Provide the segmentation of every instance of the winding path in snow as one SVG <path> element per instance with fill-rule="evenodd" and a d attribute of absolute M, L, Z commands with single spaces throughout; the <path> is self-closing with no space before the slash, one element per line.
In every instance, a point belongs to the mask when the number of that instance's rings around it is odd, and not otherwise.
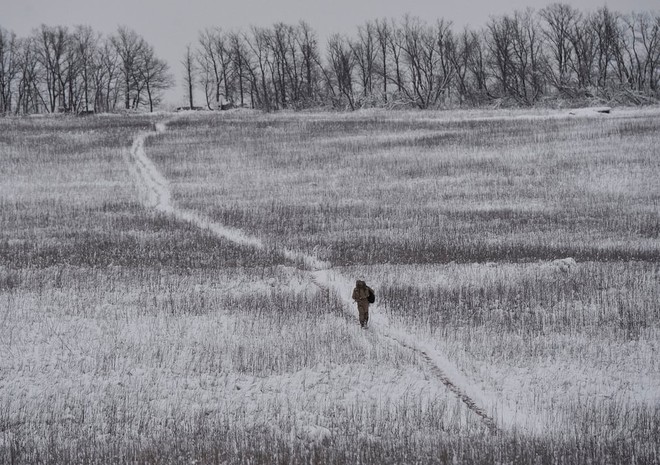
<path fill-rule="evenodd" d="M 451 361 L 437 351 L 420 343 L 412 336 L 390 325 L 385 314 L 372 314 L 369 326 L 378 334 L 418 354 L 428 367 L 429 371 L 435 376 L 474 413 L 479 417 L 492 433 L 496 433 L 500 427 L 517 427 L 521 412 L 511 412 L 493 396 L 485 396 L 479 393 Z M 264 244 L 259 238 L 248 235 L 240 229 L 227 227 L 201 215 L 193 211 L 180 208 L 173 203 L 168 182 L 151 160 L 147 157 L 144 146 L 148 138 L 165 132 L 167 122 L 156 124 L 155 131 L 139 133 L 133 142 L 127 162 L 145 206 L 210 231 L 215 235 L 241 245 L 264 249 Z M 284 256 L 299 263 L 303 263 L 313 282 L 320 288 L 336 292 L 344 304 L 344 310 L 354 318 L 353 303 L 350 297 L 354 281 L 333 270 L 330 263 L 324 262 L 311 255 L 284 248 L 275 249 Z M 480 397 L 487 397 L 492 411 L 499 405 L 498 425 L 495 420 L 482 406 L 486 404 Z"/>

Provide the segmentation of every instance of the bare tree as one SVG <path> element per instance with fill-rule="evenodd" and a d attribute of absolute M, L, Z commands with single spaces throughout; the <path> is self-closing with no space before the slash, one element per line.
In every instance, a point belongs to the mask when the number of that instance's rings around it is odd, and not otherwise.
<path fill-rule="evenodd" d="M 215 95 L 215 103 L 217 109 L 219 100 L 220 82 L 219 69 L 213 43 L 214 43 L 213 32 L 207 28 L 205 31 L 201 32 L 198 38 L 198 47 L 195 52 L 195 56 L 200 73 L 199 76 L 199 82 L 203 89 L 207 108 L 212 109 L 212 104 L 213 96 Z"/>
<path fill-rule="evenodd" d="M 271 42 L 271 32 L 265 28 L 252 27 L 251 40 L 247 38 L 246 43 L 256 59 L 257 72 L 250 73 L 252 84 L 256 98 L 254 103 L 259 107 L 269 111 L 273 109 L 271 102 L 271 88 L 269 75 L 272 76 L 272 70 L 273 60 L 270 53 L 272 49 L 269 45 Z"/>
<path fill-rule="evenodd" d="M 239 33 L 235 32 L 229 35 L 228 40 L 231 52 L 230 54 L 235 75 L 238 81 L 238 89 L 241 108 L 245 103 L 245 79 L 246 69 L 248 65 L 247 57 L 248 53 L 243 37 Z"/>
<path fill-rule="evenodd" d="M 488 26 L 488 32 L 486 39 L 491 58 L 492 71 L 498 82 L 500 96 L 512 98 L 519 104 L 526 105 L 531 105 L 538 100 L 543 92 L 544 85 L 543 72 L 545 65 L 545 60 L 542 50 L 542 42 L 538 32 L 539 28 L 536 23 L 532 9 L 522 12 L 516 11 L 512 17 L 507 15 L 497 18 L 492 18 Z"/>
<path fill-rule="evenodd" d="M 430 27 L 419 19 L 407 17 L 404 23 L 404 43 L 403 48 L 408 65 L 410 80 L 410 86 L 403 86 L 403 90 L 406 95 L 417 107 L 424 109 L 437 104 L 441 96 L 447 92 L 454 72 L 450 57 L 453 41 L 450 31 L 450 23 L 439 20 L 435 27 Z"/>
<path fill-rule="evenodd" d="M 543 92 L 543 78 L 542 78 L 544 58 L 541 47 L 541 41 L 537 32 L 538 28 L 532 10 L 528 9 L 524 12 L 514 12 L 511 31 L 513 36 L 512 42 L 514 59 L 513 68 L 515 75 L 513 95 L 519 102 L 529 105 L 535 103 Z"/>
<path fill-rule="evenodd" d="M 591 18 L 591 27 L 596 39 L 596 63 L 597 83 L 599 90 L 604 91 L 607 89 L 610 76 L 610 72 L 615 65 L 615 61 L 618 51 L 620 37 L 619 22 L 620 19 L 618 14 L 612 12 L 605 6 L 597 11 Z"/>
<path fill-rule="evenodd" d="M 379 67 L 377 73 L 380 75 L 382 83 L 382 90 L 384 102 L 387 103 L 388 99 L 387 94 L 388 90 L 387 86 L 389 78 L 388 73 L 388 45 L 391 39 L 391 28 L 389 22 L 384 19 L 380 20 L 377 20 L 375 24 L 375 31 L 377 44 Z"/>
<path fill-rule="evenodd" d="M 200 81 L 205 91 L 208 109 L 212 107 L 211 100 L 213 100 L 215 108 L 220 108 L 223 100 L 232 100 L 233 84 L 233 77 L 232 64 L 233 62 L 232 53 L 227 34 L 223 32 L 219 27 L 214 29 L 207 29 L 202 32 L 198 38 L 197 63 L 201 72 Z"/>
<path fill-rule="evenodd" d="M 26 114 L 39 112 L 41 106 L 46 107 L 38 88 L 41 77 L 39 73 L 39 64 L 37 57 L 35 41 L 35 37 L 29 37 L 18 42 L 18 55 L 17 62 L 20 76 L 18 86 L 18 96 L 15 108 L 15 114 L 21 113 Z"/>
<path fill-rule="evenodd" d="M 298 73 L 298 66 L 297 64 L 300 60 L 295 44 L 295 31 L 292 26 L 282 23 L 278 23 L 274 25 L 269 41 L 273 54 L 274 64 L 273 83 L 276 89 L 276 95 L 280 106 L 285 107 L 289 106 L 295 102 L 299 97 L 300 79 Z"/>
<path fill-rule="evenodd" d="M 144 84 L 148 99 L 149 111 L 153 112 L 154 106 L 160 102 L 162 92 L 173 85 L 174 81 L 173 77 L 170 73 L 168 64 L 164 61 L 156 57 L 153 47 L 147 44 L 142 49 L 139 58 L 139 72 L 141 80 Z"/>
<path fill-rule="evenodd" d="M 194 105 L 194 90 L 196 67 L 194 54 L 190 44 L 188 44 L 181 63 L 184 69 L 184 82 L 186 90 L 186 96 L 188 100 L 189 109 L 193 109 Z"/>
<path fill-rule="evenodd" d="M 468 58 L 468 67 L 472 78 L 473 86 L 471 93 L 474 103 L 479 104 L 491 98 L 489 91 L 489 73 L 487 63 L 487 52 L 485 44 L 484 33 L 479 33 L 471 31 L 470 46 L 471 49 Z"/>
<path fill-rule="evenodd" d="M 347 106 L 353 111 L 356 107 L 353 83 L 353 75 L 355 66 L 354 55 L 350 48 L 347 39 L 338 34 L 334 34 L 328 41 L 328 51 L 330 66 L 330 73 L 334 78 L 330 86 L 336 86 L 337 90 L 334 94 L 341 96 L 340 100 L 335 102 L 335 106 L 341 105 Z"/>
<path fill-rule="evenodd" d="M 658 89 L 658 72 L 660 61 L 660 17 L 654 18 L 649 13 L 633 13 L 622 19 L 625 26 L 626 33 L 622 34 L 621 43 L 622 54 L 618 57 L 619 67 L 624 69 L 628 80 L 628 87 L 633 91 L 655 94 Z"/>
<path fill-rule="evenodd" d="M 47 100 L 44 99 L 47 103 L 46 107 L 49 112 L 54 112 L 60 108 L 66 109 L 64 82 L 64 56 L 68 38 L 68 31 L 66 27 L 50 27 L 42 25 L 35 33 L 35 44 L 37 56 L 41 68 L 44 74 L 43 78 L 46 89 Z"/>
<path fill-rule="evenodd" d="M 475 34 L 470 31 L 466 27 L 452 44 L 453 49 L 450 55 L 456 79 L 455 78 L 459 102 L 461 104 L 472 97 L 472 91 L 470 81 L 470 61 L 476 51 L 476 39 Z"/>
<path fill-rule="evenodd" d="M 497 81 L 501 96 L 511 95 L 515 87 L 513 33 L 514 28 L 513 19 L 507 16 L 497 18 L 492 18 L 487 26 L 486 44 L 489 51 L 490 61 L 490 65 L 493 75 Z"/>
<path fill-rule="evenodd" d="M 447 102 L 452 98 L 450 93 L 456 73 L 454 54 L 456 53 L 456 39 L 451 29 L 451 23 L 443 20 L 437 20 L 434 31 L 435 37 L 435 45 L 437 57 L 434 67 L 434 79 L 435 89 L 432 93 L 434 99 L 433 103 L 437 103 L 440 97 L 444 96 Z"/>
<path fill-rule="evenodd" d="M 94 103 L 95 111 L 99 112 L 104 111 L 106 112 L 115 110 L 118 100 L 121 86 L 119 81 L 121 72 L 120 67 L 120 59 L 116 49 L 113 44 L 111 39 L 106 38 L 103 42 L 97 49 L 95 57 L 96 66 L 94 68 L 93 78 L 95 90 L 94 99 Z"/>
<path fill-rule="evenodd" d="M 207 29 L 201 33 L 198 39 L 198 50 L 196 55 L 201 75 L 201 83 L 205 92 L 207 107 L 212 108 L 211 100 L 214 100 L 214 108 L 220 108 L 222 95 L 227 100 L 230 96 L 230 76 L 231 56 L 227 46 L 226 35 L 218 28 L 214 29 Z"/>
<path fill-rule="evenodd" d="M 575 61 L 574 53 L 575 49 L 571 40 L 571 35 L 581 20 L 581 13 L 573 7 L 567 4 L 553 3 L 540 11 L 539 15 L 546 22 L 542 30 L 547 43 L 550 57 L 546 75 L 560 93 L 568 93 L 571 89 L 571 63 Z"/>
<path fill-rule="evenodd" d="M 233 56 L 231 47 L 227 35 L 223 33 L 217 33 L 215 40 L 215 48 L 221 68 L 222 79 L 224 86 L 224 99 L 233 102 L 233 93 L 235 77 L 235 74 L 232 70 Z"/>
<path fill-rule="evenodd" d="M 284 63 L 288 86 L 288 99 L 289 97 L 288 107 L 296 107 L 301 99 L 303 82 L 304 82 L 301 65 L 302 63 L 301 52 L 298 47 L 298 29 L 292 25 L 287 25 L 282 29 L 285 31 L 284 38 Z"/>
<path fill-rule="evenodd" d="M 593 85 L 595 72 L 594 68 L 597 52 L 597 46 L 595 34 L 593 32 L 591 17 L 583 17 L 574 24 L 570 31 L 569 37 L 574 51 L 574 59 L 571 63 L 571 67 L 577 80 L 577 85 L 582 93 L 589 94 L 589 90 Z"/>
<path fill-rule="evenodd" d="M 404 74 L 402 70 L 402 60 L 404 37 L 404 33 L 401 27 L 396 26 L 393 22 L 389 36 L 388 47 L 394 63 L 395 71 L 394 81 L 397 87 L 397 92 L 401 93 L 404 88 Z"/>
<path fill-rule="evenodd" d="M 373 91 L 373 78 L 375 73 L 376 51 L 376 29 L 373 23 L 368 22 L 363 25 L 358 27 L 358 36 L 356 40 L 348 42 L 353 54 L 355 62 L 359 71 L 363 97 L 366 99 L 372 95 Z"/>
<path fill-rule="evenodd" d="M 125 109 L 131 109 L 131 98 L 133 97 L 133 106 L 137 106 L 139 102 L 139 95 L 136 80 L 138 73 L 137 67 L 138 63 L 138 58 L 146 44 L 142 38 L 136 32 L 126 27 L 122 26 L 118 28 L 116 35 L 111 38 L 112 43 L 121 61 L 121 70 L 124 86 L 124 97 Z"/>
<path fill-rule="evenodd" d="M 77 26 L 74 31 L 72 37 L 72 46 L 76 56 L 82 89 L 82 98 L 85 111 L 90 111 L 90 96 L 94 83 L 93 79 L 94 69 L 97 65 L 96 61 L 97 49 L 99 38 L 99 34 L 95 33 L 90 26 Z"/>
<path fill-rule="evenodd" d="M 646 57 L 642 73 L 641 74 L 645 75 L 644 82 L 649 84 L 645 86 L 654 97 L 660 97 L 660 14 L 653 18 L 648 14 L 643 14 L 639 21 L 639 27 L 642 46 Z"/>
<path fill-rule="evenodd" d="M 317 91 L 320 71 L 319 68 L 320 56 L 318 46 L 318 40 L 316 34 L 308 24 L 303 21 L 298 24 L 296 39 L 301 55 L 301 69 L 302 83 L 304 90 L 304 97 L 305 105 L 311 105 L 315 99 L 315 95 Z"/>
<path fill-rule="evenodd" d="M 19 47 L 18 40 L 13 32 L 9 32 L 0 27 L 0 116 L 12 111 L 14 92 L 14 85 L 19 72 Z"/>
<path fill-rule="evenodd" d="M 64 59 L 65 66 L 63 75 L 64 79 L 61 83 L 65 97 L 63 101 L 65 111 L 74 113 L 78 112 L 83 98 L 83 92 L 84 88 L 82 76 L 82 60 L 80 55 L 80 51 L 76 45 L 73 31 L 68 37 L 67 43 L 65 48 Z"/>

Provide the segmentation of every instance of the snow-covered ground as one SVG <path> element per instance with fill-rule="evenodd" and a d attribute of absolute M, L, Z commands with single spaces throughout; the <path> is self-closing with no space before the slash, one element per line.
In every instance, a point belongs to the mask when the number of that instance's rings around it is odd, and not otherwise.
<path fill-rule="evenodd" d="M 499 399 L 491 395 L 486 396 L 488 403 L 484 403 L 478 390 L 471 387 L 477 382 L 470 381 L 442 354 L 429 346 L 420 345 L 409 335 L 399 329 L 391 327 L 385 315 L 373 311 L 370 328 L 376 334 L 389 338 L 418 353 L 422 353 L 431 369 L 429 373 L 435 376 L 447 386 L 471 410 L 481 417 L 490 428 L 495 430 L 499 427 L 518 427 L 517 418 L 521 413 L 510 412 L 508 406 Z M 263 248 L 263 243 L 257 238 L 248 236 L 239 230 L 228 228 L 190 211 L 181 209 L 172 203 L 166 180 L 147 156 L 144 149 L 144 139 L 149 135 L 140 133 L 131 149 L 131 154 L 136 166 L 133 170 L 136 176 L 136 182 L 140 187 L 145 205 L 189 222 L 201 228 L 206 229 L 221 237 L 241 245 Z M 312 269 L 311 278 L 321 289 L 328 289 L 339 297 L 343 304 L 345 312 L 350 315 L 354 314 L 354 303 L 350 298 L 354 284 L 353 280 L 329 268 L 330 264 L 306 253 L 283 249 L 275 249 L 288 259 L 302 262 L 306 268 Z M 488 412 L 498 411 L 503 424 L 497 425 Z M 159 123 L 156 127 L 156 133 L 163 133 L 166 128 L 166 123 Z"/>
<path fill-rule="evenodd" d="M 3 456 L 87 444 L 113 444 L 119 454 L 191 436 L 208 445 L 213 436 L 236 455 L 258 442 L 279 452 L 278 440 L 290 449 L 347 448 L 350 443 L 393 445 L 405 462 L 402 441 L 419 458 L 448 442 L 456 457 L 469 457 L 460 441 L 471 441 L 482 453 L 512 440 L 584 443 L 592 435 L 633 444 L 650 457 L 660 395 L 659 330 L 654 301 L 659 283 L 644 260 L 585 261 L 567 254 L 533 261 L 423 262 L 433 240 L 424 221 L 439 209 L 436 221 L 463 227 L 475 218 L 485 221 L 481 243 L 438 225 L 436 234 L 456 234 L 456 246 L 499 251 L 506 241 L 548 248 L 577 236 L 575 251 L 581 252 L 591 238 L 600 253 L 654 254 L 657 249 L 652 209 L 646 209 L 644 193 L 657 181 L 653 133 L 629 123 L 616 126 L 616 118 L 651 113 L 617 110 L 580 120 L 561 137 L 575 138 L 584 124 L 590 140 L 642 131 L 634 158 L 583 148 L 574 166 L 593 164 L 592 176 L 578 181 L 575 173 L 557 177 L 556 185 L 542 184 L 542 173 L 574 169 L 573 160 L 544 132 L 531 138 L 547 143 L 540 154 L 525 154 L 514 124 L 564 124 L 574 116 L 565 111 L 446 114 L 364 112 L 356 115 L 227 115 L 248 124 L 257 117 L 269 141 L 244 139 L 245 150 L 264 144 L 255 161 L 233 146 L 207 147 L 218 140 L 210 123 L 208 139 L 191 149 L 181 137 L 189 120 L 202 131 L 212 116 L 191 114 L 155 123 L 155 130 L 134 132 L 131 148 L 68 155 L 73 162 L 57 166 L 31 152 L 28 144 L 6 148 L 12 153 L 2 188 L 5 223 L 35 225 L 6 233 L 2 247 L 8 264 L 0 267 L 0 447 Z M 362 265 L 335 265 L 330 258 L 365 252 L 359 246 L 375 239 L 355 226 L 366 220 L 376 223 L 375 235 L 396 246 L 402 237 L 420 246 L 419 264 L 393 263 L 367 255 Z M 561 205 L 583 195 L 589 223 L 611 216 L 613 198 L 642 213 L 621 220 L 607 219 L 607 229 L 629 228 L 636 242 L 603 230 L 594 238 L 565 222 Z M 356 278 L 365 278 L 378 291 L 368 330 L 360 329 L 351 293 Z M 483 143 L 462 124 L 501 121 L 514 136 Z M 392 169 L 377 168 L 363 191 L 353 189 L 342 171 L 381 161 Z M 59 134 L 55 143 L 68 147 L 93 146 L 102 129 Z M 296 225 L 261 226 L 251 215 L 271 214 L 276 221 L 282 199 L 291 201 L 291 219 Z M 626 188 L 605 189 L 602 181 L 607 167 L 615 166 Z M 341 131 L 362 118 L 370 125 L 395 128 L 377 133 Z M 315 124 L 335 128 L 310 141 L 303 137 Z M 521 225 L 504 240 L 497 229 L 511 221 Z M 20 260 L 30 252 L 42 266 L 24 266 Z M 333 239 L 310 246 L 305 240 L 305 227 L 310 241 L 324 234 Z M 550 222 L 559 222 L 552 243 L 545 239 Z M 35 167 L 29 173 L 14 161 L 21 157 Z M 285 163 L 304 165 L 297 173 L 280 168 Z M 284 162 L 270 153 L 270 145 L 290 158 Z M 197 269 L 198 260 L 228 260 Z M 396 204 L 397 198 L 416 204 L 416 211 Z M 430 124 L 458 123 L 459 136 L 451 129 Z M 169 267 L 167 259 L 192 265 Z M 495 123 L 486 130 L 499 136 Z M 337 250 L 343 240 L 349 252 Z M 289 237 L 274 228 L 295 232 Z"/>

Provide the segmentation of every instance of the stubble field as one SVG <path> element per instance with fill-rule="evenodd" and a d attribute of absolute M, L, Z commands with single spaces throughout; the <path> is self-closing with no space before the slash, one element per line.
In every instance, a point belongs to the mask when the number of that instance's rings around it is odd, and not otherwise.
<path fill-rule="evenodd" d="M 265 115 L 238 111 L 216 114 L 0 119 L 0 463 L 658 463 L 660 452 L 660 109 L 651 108 L 571 115 L 566 111 L 375 112 Z M 368 331 L 359 328 L 356 309 L 350 305 L 350 282 L 363 278 L 378 292 Z"/>

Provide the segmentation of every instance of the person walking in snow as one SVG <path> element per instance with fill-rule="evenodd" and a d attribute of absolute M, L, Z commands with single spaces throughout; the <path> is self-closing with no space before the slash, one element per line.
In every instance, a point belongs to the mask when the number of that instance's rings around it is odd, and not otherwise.
<path fill-rule="evenodd" d="M 367 286 L 365 282 L 361 280 L 356 280 L 356 286 L 352 293 L 352 298 L 357 304 L 358 308 L 360 325 L 364 328 L 366 328 L 369 317 L 368 310 L 369 312 L 369 304 L 375 302 L 375 295 L 372 289 Z"/>

